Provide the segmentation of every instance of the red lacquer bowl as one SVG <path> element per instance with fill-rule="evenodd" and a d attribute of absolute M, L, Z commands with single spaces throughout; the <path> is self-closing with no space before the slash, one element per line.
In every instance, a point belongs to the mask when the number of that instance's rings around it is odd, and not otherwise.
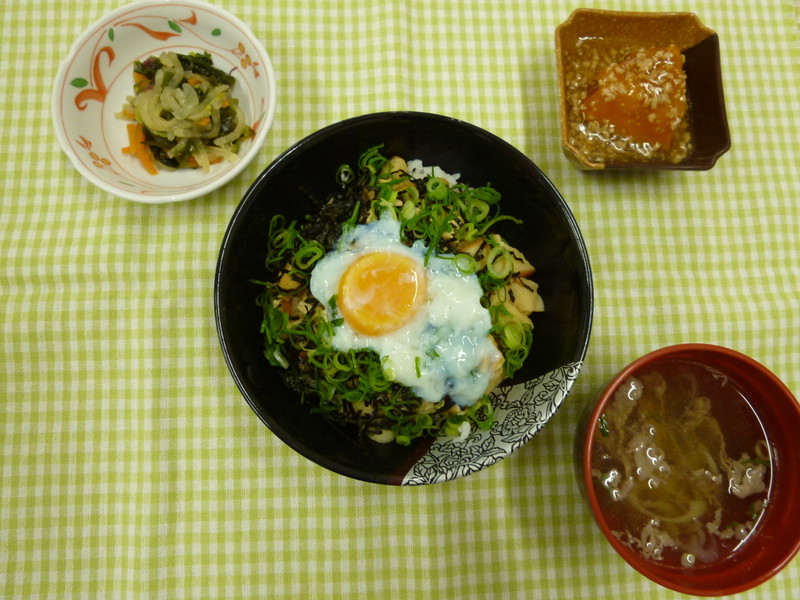
<path fill-rule="evenodd" d="M 769 370 L 744 354 L 719 346 L 704 344 L 682 344 L 656 350 L 634 361 L 615 376 L 596 401 L 587 407 L 577 432 L 575 462 L 581 488 L 597 523 L 612 546 L 635 570 L 662 586 L 682 593 L 703 596 L 720 596 L 738 593 L 754 587 L 770 579 L 791 561 L 800 548 L 800 521 L 796 513 L 800 497 L 800 405 L 789 389 Z M 663 361 L 676 359 L 696 362 L 721 372 L 738 384 L 762 422 L 772 454 L 771 487 L 768 504 L 760 521 L 747 541 L 731 556 L 716 563 L 688 569 L 675 568 L 647 558 L 623 544 L 612 532 L 596 495 L 591 472 L 592 447 L 600 431 L 599 420 L 618 387 L 632 374 Z"/>

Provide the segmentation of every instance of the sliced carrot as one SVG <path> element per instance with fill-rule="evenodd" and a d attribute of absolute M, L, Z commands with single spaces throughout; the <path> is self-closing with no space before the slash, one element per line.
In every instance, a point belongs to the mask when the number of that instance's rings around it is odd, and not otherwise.
<path fill-rule="evenodd" d="M 140 159 L 146 171 L 153 175 L 158 174 L 158 170 L 153 161 L 148 148 L 145 143 L 145 137 L 143 125 L 138 123 L 129 123 L 127 126 L 129 141 L 129 146 L 122 149 L 124 153 L 132 155 Z"/>
<path fill-rule="evenodd" d="M 186 166 L 193 168 L 198 168 L 199 164 L 196 159 L 191 155 L 186 161 Z M 224 159 L 219 156 L 209 157 L 209 164 L 215 164 L 220 162 Z"/>
<path fill-rule="evenodd" d="M 211 118 L 209 117 L 204 117 L 206 118 L 199 119 L 197 122 L 198 125 L 203 125 L 201 126 L 207 125 L 211 123 Z"/>
<path fill-rule="evenodd" d="M 138 72 L 134 71 L 133 75 L 134 81 L 134 90 L 137 92 L 147 89 L 151 82 L 146 76 Z"/>
<path fill-rule="evenodd" d="M 129 141 L 129 146 L 122 148 L 122 152 L 128 154 L 136 155 L 135 144 L 135 133 L 136 123 L 129 123 L 127 126 L 128 137 Z"/>
<path fill-rule="evenodd" d="M 191 86 L 199 85 L 203 81 L 195 77 L 191 77 L 187 79 L 187 83 Z"/>

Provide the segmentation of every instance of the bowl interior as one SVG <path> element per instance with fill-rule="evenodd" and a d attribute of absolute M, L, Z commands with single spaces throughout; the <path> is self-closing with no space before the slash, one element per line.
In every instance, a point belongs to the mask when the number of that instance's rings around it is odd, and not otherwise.
<path fill-rule="evenodd" d="M 603 169 L 630 169 L 706 170 L 713 167 L 719 157 L 731 147 L 722 83 L 719 42 L 717 34 L 702 24 L 696 15 L 691 13 L 618 11 L 591 9 L 578 9 L 556 29 L 556 42 L 559 82 L 562 148 L 566 156 L 579 168 L 590 170 Z M 568 127 L 570 108 L 566 100 L 565 63 L 571 60 L 571 51 L 585 38 L 602 38 L 618 41 L 621 46 L 651 47 L 675 44 L 686 57 L 684 66 L 689 103 L 688 116 L 695 149 L 679 164 L 665 162 L 632 163 L 594 162 L 584 155 L 582 151 L 570 142 Z"/>
<path fill-rule="evenodd" d="M 179 3 L 159 2 L 140 2 L 125 6 L 111 13 L 93 25 L 75 42 L 69 55 L 59 69 L 53 93 L 53 122 L 60 144 L 78 171 L 96 185 L 120 197 L 150 203 L 185 200 L 204 194 L 228 182 L 242 170 L 262 146 L 274 116 L 276 96 L 274 76 L 270 60 L 264 48 L 243 23 L 223 10 L 202 2 L 188 1 Z M 125 120 L 117 117 L 127 96 L 133 93 L 133 62 L 164 52 L 209 52 L 216 67 L 233 74 L 237 81 L 232 92 L 255 131 L 255 136 L 241 145 L 238 161 L 216 163 L 207 174 L 200 169 L 162 170 L 156 175 L 149 175 L 136 157 L 121 151 L 129 145 Z"/>
<path fill-rule="evenodd" d="M 704 344 L 682 344 L 655 351 L 635 361 L 618 374 L 604 391 L 588 418 L 579 429 L 579 448 L 582 490 L 586 495 L 595 518 L 603 532 L 617 552 L 635 569 L 652 580 L 668 588 L 688 594 L 715 596 L 737 593 L 762 583 L 780 571 L 795 555 L 800 547 L 800 522 L 794 517 L 794 509 L 800 502 L 800 482 L 796 476 L 800 467 L 800 454 L 795 440 L 800 427 L 800 406 L 786 386 L 766 368 L 747 356 L 726 348 Z M 711 367 L 727 375 L 741 387 L 762 422 L 773 457 L 769 503 L 751 538 L 729 558 L 718 563 L 689 570 L 675 569 L 645 558 L 621 543 L 611 532 L 592 485 L 591 464 L 591 451 L 595 438 L 599 434 L 598 420 L 617 388 L 629 376 L 643 367 L 656 365 L 662 360 L 684 359 Z"/>
<path fill-rule="evenodd" d="M 354 431 L 334 426 L 300 404 L 297 395 L 284 385 L 280 370 L 270 367 L 263 356 L 263 340 L 259 331 L 262 315 L 254 301 L 260 289 L 250 281 L 264 277 L 266 233 L 270 219 L 276 212 L 298 220 L 311 210 L 309 196 L 322 199 L 337 189 L 333 176 L 342 162 L 354 165 L 359 155 L 372 146 L 384 144 L 384 153 L 420 159 L 427 165 L 436 165 L 451 173 L 462 173 L 461 181 L 475 185 L 490 183 L 502 194 L 502 211 L 524 219 L 524 226 L 506 226 L 500 231 L 529 257 L 537 268 L 535 277 L 546 306 L 545 313 L 535 314 L 534 348 L 515 381 L 525 381 L 569 363 L 583 360 L 591 323 L 591 279 L 587 256 L 577 227 L 565 203 L 550 182 L 527 157 L 492 134 L 452 118 L 418 113 L 380 113 L 362 116 L 327 127 L 296 144 L 275 161 L 255 181 L 234 214 L 222 244 L 216 276 L 216 310 L 221 345 L 234 379 L 251 407 L 276 434 L 301 454 L 336 472 L 370 481 L 394 484 L 429 447 L 431 441 L 419 441 L 409 447 L 359 443 Z"/>

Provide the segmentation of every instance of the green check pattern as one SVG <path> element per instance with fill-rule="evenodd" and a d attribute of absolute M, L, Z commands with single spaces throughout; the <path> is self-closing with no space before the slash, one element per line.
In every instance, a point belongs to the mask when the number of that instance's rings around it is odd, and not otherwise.
<path fill-rule="evenodd" d="M 733 149 L 709 172 L 582 173 L 570 166 L 560 151 L 553 29 L 575 9 L 558 0 L 449 1 L 228 0 L 223 6 L 251 26 L 272 57 L 280 91 L 274 125 L 261 154 L 236 180 L 204 198 L 174 205 L 140 205 L 114 198 L 81 178 L 58 147 L 51 123 L 50 98 L 55 73 L 72 43 L 93 21 L 121 4 L 117 1 L 69 0 L 59 3 L 3 2 L 0 62 L 6 108 L 0 114 L 0 162 L 5 165 L 0 204 L 0 395 L 0 599 L 392 598 L 528 599 L 681 598 L 639 576 L 610 549 L 581 501 L 571 462 L 573 432 L 582 407 L 614 372 L 646 351 L 678 342 L 701 341 L 734 347 L 764 363 L 800 394 L 800 58 L 796 11 L 791 2 L 758 2 L 745 7 L 718 0 L 701 3 L 619 0 L 614 8 L 639 10 L 692 10 L 719 34 Z M 212 292 L 217 251 L 229 218 L 250 183 L 284 148 L 324 125 L 360 114 L 399 108 L 456 116 L 496 133 L 530 156 L 562 192 L 582 228 L 594 269 L 596 311 L 589 354 L 575 390 L 545 429 L 513 456 L 482 472 L 445 484 L 404 489 L 365 484 L 330 473 L 294 453 L 261 424 L 243 400 L 226 368 L 216 339 Z M 796 559 L 775 578 L 739 598 L 768 600 L 800 597 L 800 563 Z M 590 0 L 579 6 L 608 7 Z"/>

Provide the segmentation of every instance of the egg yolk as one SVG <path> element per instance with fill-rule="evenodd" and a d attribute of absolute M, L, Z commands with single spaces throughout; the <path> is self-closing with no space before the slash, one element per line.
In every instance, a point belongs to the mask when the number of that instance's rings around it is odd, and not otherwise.
<path fill-rule="evenodd" d="M 339 282 L 337 303 L 342 316 L 353 329 L 360 333 L 371 336 L 377 336 L 389 333 L 398 329 L 410 321 L 418 311 L 427 296 L 427 280 L 424 269 L 416 260 L 401 253 L 386 251 L 365 254 L 354 261 L 343 274 Z"/>

